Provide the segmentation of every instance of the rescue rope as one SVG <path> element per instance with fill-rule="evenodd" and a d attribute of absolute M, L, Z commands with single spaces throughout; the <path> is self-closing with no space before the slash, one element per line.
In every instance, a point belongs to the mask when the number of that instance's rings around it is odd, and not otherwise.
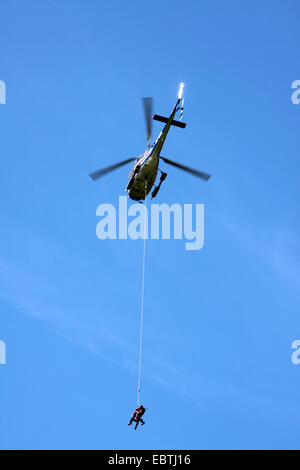
<path fill-rule="evenodd" d="M 139 357 L 138 378 L 137 401 L 137 406 L 141 405 L 140 404 L 140 396 L 141 376 L 142 354 L 143 332 L 143 327 L 144 305 L 144 294 L 145 272 L 145 256 L 146 242 L 145 244 L 146 238 L 146 225 L 147 211 L 146 198 L 147 184 L 145 184 L 145 203 L 144 208 L 145 206 L 144 215 L 144 233 L 143 250 L 143 254 L 142 277 L 142 286 L 141 303 L 140 326 L 140 334 Z"/>

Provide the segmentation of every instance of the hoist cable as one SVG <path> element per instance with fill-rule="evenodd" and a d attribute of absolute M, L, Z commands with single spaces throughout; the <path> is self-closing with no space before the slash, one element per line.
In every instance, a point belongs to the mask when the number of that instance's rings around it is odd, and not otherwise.
<path fill-rule="evenodd" d="M 137 406 L 141 405 L 140 404 L 140 398 L 141 376 L 142 355 L 143 335 L 143 327 L 144 305 L 144 295 L 145 273 L 145 266 L 146 236 L 147 214 L 146 196 L 147 186 L 145 184 L 145 194 L 144 217 L 144 232 L 143 249 L 143 253 L 142 276 L 142 285 L 141 302 L 140 325 L 140 333 L 139 356 L 138 378 L 137 401 Z"/>

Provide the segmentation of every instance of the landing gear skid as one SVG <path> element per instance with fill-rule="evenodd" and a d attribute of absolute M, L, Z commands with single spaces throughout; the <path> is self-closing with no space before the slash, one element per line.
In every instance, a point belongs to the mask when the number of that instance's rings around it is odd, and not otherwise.
<path fill-rule="evenodd" d="M 162 182 L 166 179 L 167 175 L 167 173 L 163 172 L 160 170 L 161 172 L 160 182 L 159 182 L 158 186 L 156 186 L 152 193 L 152 195 L 151 199 L 155 198 L 161 186 Z"/>

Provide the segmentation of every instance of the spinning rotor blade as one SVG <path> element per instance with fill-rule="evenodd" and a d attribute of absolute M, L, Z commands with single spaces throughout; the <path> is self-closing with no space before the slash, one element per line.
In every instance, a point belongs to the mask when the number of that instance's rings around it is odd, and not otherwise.
<path fill-rule="evenodd" d="M 92 173 L 90 173 L 90 177 L 94 180 L 96 180 L 101 177 L 107 174 L 130 162 L 135 161 L 135 158 L 131 158 L 126 160 L 125 160 L 110 166 L 104 168 L 99 170 Z"/>
<path fill-rule="evenodd" d="M 160 156 L 159 158 L 163 160 L 166 163 L 183 170 L 196 176 L 206 181 L 211 177 L 211 175 L 197 170 L 183 165 L 181 164 Z"/>
<path fill-rule="evenodd" d="M 152 124 L 153 104 L 153 98 L 151 97 L 146 97 L 142 98 L 144 110 L 145 119 L 146 123 L 147 139 L 148 148 L 149 146 L 151 141 L 152 133 Z"/>

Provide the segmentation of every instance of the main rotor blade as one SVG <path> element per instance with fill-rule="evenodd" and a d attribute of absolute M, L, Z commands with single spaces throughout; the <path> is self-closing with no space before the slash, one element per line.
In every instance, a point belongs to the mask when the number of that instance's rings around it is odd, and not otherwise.
<path fill-rule="evenodd" d="M 166 163 L 183 170 L 196 176 L 206 181 L 211 177 L 211 175 L 192 168 L 185 166 L 181 164 L 168 159 L 164 157 L 160 156 L 161 159 Z"/>
<path fill-rule="evenodd" d="M 104 168 L 99 170 L 92 173 L 90 173 L 90 177 L 94 180 L 96 180 L 101 177 L 109 173 L 126 164 L 135 160 L 135 158 L 131 158 L 126 160 L 125 160 L 110 166 Z"/>
<path fill-rule="evenodd" d="M 152 124 L 153 104 L 153 98 L 151 97 L 145 97 L 143 98 L 142 98 L 144 110 L 145 119 L 146 123 L 147 139 L 148 146 L 150 145 L 152 134 Z"/>

